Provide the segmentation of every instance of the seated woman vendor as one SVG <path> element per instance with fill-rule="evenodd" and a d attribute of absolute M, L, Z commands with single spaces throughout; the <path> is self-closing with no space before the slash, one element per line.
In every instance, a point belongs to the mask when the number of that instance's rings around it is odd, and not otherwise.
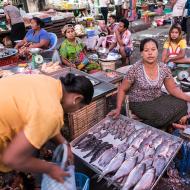
<path fill-rule="evenodd" d="M 34 48 L 48 49 L 50 42 L 50 38 L 48 32 L 46 30 L 42 29 L 43 25 L 43 23 L 40 18 L 34 17 L 31 21 L 31 29 L 27 33 L 25 37 L 21 42 L 16 45 L 16 48 L 19 49 L 23 47 Z"/>
<path fill-rule="evenodd" d="M 63 64 L 67 66 L 76 68 L 76 67 L 86 59 L 86 53 L 84 44 L 83 44 L 79 38 L 76 38 L 75 33 L 75 31 L 73 25 L 72 25 L 68 24 L 70 25 L 65 25 L 62 30 L 62 34 L 64 35 L 66 39 L 63 42 L 60 49 L 60 53 L 62 60 Z M 87 61 L 88 63 L 88 60 Z"/>
<path fill-rule="evenodd" d="M 182 38 L 182 31 L 180 26 L 178 25 L 174 25 L 170 28 L 168 40 L 164 43 L 164 49 L 162 55 L 162 60 L 164 63 L 168 63 L 169 66 L 172 63 L 185 64 L 185 63 L 189 64 L 190 62 L 190 58 L 186 58 L 185 56 L 187 44 L 186 46 L 186 40 Z"/>
<path fill-rule="evenodd" d="M 182 116 L 186 115 L 187 111 L 187 102 L 190 102 L 190 97 L 181 91 L 176 85 L 173 78 L 170 70 L 164 63 L 158 62 L 158 45 L 155 39 L 147 38 L 142 40 L 140 45 L 140 49 L 142 60 L 132 65 L 127 73 L 126 77 L 119 88 L 117 99 L 117 106 L 116 110 L 112 111 L 110 115 L 117 117 L 120 113 L 123 102 L 127 93 L 129 96 L 129 106 L 132 112 L 138 117 L 142 119 L 144 123 L 157 128 L 166 128 L 176 122 L 180 120 Z M 162 84 L 164 84 L 170 95 L 164 95 L 161 90 Z"/>

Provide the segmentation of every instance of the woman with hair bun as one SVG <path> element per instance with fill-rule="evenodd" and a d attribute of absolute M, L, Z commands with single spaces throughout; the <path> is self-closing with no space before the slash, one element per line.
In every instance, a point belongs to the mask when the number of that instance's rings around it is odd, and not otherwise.
<path fill-rule="evenodd" d="M 72 112 L 90 103 L 92 99 L 94 91 L 93 86 L 89 79 L 83 76 L 76 76 L 72 74 L 68 74 L 66 77 L 62 77 L 58 80 L 44 75 L 17 75 L 1 79 L 0 84 L 0 108 L 1 106 L 0 116 L 0 178 L 5 180 L 5 173 L 10 172 L 13 170 L 27 172 L 45 173 L 59 182 L 64 182 L 64 177 L 68 175 L 68 174 L 55 164 L 36 158 L 33 153 L 36 149 L 40 149 L 47 142 L 52 139 L 57 144 L 67 143 L 69 147 L 68 143 L 61 134 L 60 131 L 64 123 L 64 113 Z M 72 161 L 72 154 L 69 150 L 69 160 Z M 0 184 L 0 189 L 4 188 Z"/>

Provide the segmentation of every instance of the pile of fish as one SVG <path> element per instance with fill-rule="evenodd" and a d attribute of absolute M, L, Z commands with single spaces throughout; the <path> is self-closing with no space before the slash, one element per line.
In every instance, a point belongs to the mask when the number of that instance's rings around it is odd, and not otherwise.
<path fill-rule="evenodd" d="M 75 149 L 79 149 L 86 154 L 82 157 L 85 159 L 89 157 L 90 159 L 89 163 L 93 164 L 93 161 L 97 163 L 102 172 L 98 179 L 98 181 L 105 177 L 108 179 L 108 186 L 113 184 L 122 187 L 122 190 L 127 190 L 131 189 L 138 190 L 146 190 L 150 189 L 156 180 L 161 174 L 165 167 L 180 145 L 180 141 L 175 140 L 170 138 L 164 133 L 158 131 L 153 128 L 149 127 L 139 127 L 134 124 L 131 120 L 125 118 L 117 120 L 107 119 L 102 123 L 92 130 L 88 132 L 90 133 L 84 138 L 80 138 L 72 145 Z M 111 134 L 115 140 L 118 139 L 122 142 L 116 146 L 113 141 L 105 142 L 104 139 L 109 134 Z"/>

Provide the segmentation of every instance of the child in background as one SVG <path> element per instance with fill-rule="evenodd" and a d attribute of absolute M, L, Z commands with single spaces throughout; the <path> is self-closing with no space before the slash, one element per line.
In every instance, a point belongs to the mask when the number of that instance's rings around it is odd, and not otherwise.
<path fill-rule="evenodd" d="M 102 21 L 99 21 L 98 28 L 98 35 L 99 33 L 97 40 L 97 44 L 95 48 L 95 50 L 96 50 L 102 46 L 102 47 L 106 47 L 106 37 L 108 34 L 108 29 L 107 25 L 106 25 L 104 20 L 100 20 Z"/>
<path fill-rule="evenodd" d="M 162 62 L 166 63 L 175 67 L 175 64 L 189 64 L 190 62 L 190 58 L 186 58 L 185 56 L 187 44 L 186 46 L 186 41 L 187 40 L 183 39 L 182 34 L 181 26 L 180 26 L 177 24 L 176 24 L 172 26 L 169 31 L 169 35 L 168 39 L 164 44 L 164 49 L 162 55 Z"/>

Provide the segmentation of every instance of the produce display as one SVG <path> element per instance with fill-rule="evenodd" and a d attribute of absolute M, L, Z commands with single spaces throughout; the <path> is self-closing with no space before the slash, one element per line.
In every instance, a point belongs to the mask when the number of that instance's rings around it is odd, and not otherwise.
<path fill-rule="evenodd" d="M 79 25 L 75 25 L 75 32 L 77 36 L 85 35 L 85 29 L 83 25 L 77 24 Z"/>
<path fill-rule="evenodd" d="M 42 64 L 41 71 L 45 72 L 46 73 L 50 73 L 55 72 L 61 69 L 62 68 L 59 64 L 59 62 L 54 62 L 56 63 L 50 62 L 46 64 Z"/>
<path fill-rule="evenodd" d="M 114 120 L 108 116 L 104 120 L 76 139 L 71 143 L 73 152 L 83 160 L 93 169 L 98 173 L 98 182 L 104 177 L 108 182 L 108 186 L 112 185 L 112 184 L 124 190 L 134 189 L 135 190 L 149 190 L 156 184 L 166 168 L 181 146 L 183 141 L 181 139 L 154 128 L 123 116 L 116 120 Z"/>

